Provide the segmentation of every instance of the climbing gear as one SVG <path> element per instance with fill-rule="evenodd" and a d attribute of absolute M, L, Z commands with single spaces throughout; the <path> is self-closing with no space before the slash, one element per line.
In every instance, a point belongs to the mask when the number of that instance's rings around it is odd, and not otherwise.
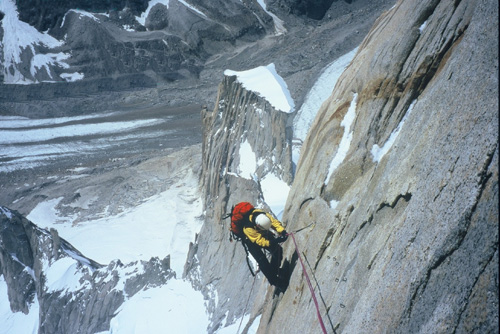
<path fill-rule="evenodd" d="M 243 232 L 243 228 L 250 223 L 249 218 L 255 208 L 248 202 L 240 202 L 233 207 L 230 214 L 223 217 L 226 218 L 231 217 L 231 223 L 230 228 L 231 234 L 230 239 L 232 242 L 231 237 L 239 241 L 244 236 Z"/>
<path fill-rule="evenodd" d="M 305 253 L 303 251 L 302 254 L 309 268 L 316 283 L 317 289 L 318 287 L 318 292 L 321 300 L 326 310 L 328 310 L 328 308 L 322 294 L 319 283 L 309 262 Z M 332 328 L 334 334 L 336 333 L 335 328 L 331 319 L 327 311 L 326 313 L 327 317 Z"/>
<path fill-rule="evenodd" d="M 248 298 L 244 309 L 243 312 L 237 332 L 237 334 L 239 334 L 240 328 L 243 321 L 244 316 L 251 296 L 252 296 L 252 292 L 255 284 L 256 278 L 255 274 L 254 277 L 254 279 L 251 288 L 250 293 Z"/>
<path fill-rule="evenodd" d="M 314 303 L 316 308 L 317 314 L 320 324 L 321 327 L 324 334 L 327 334 L 327 332 L 320 313 L 319 306 L 315 293 L 305 267 L 296 242 L 295 235 L 293 235 L 297 232 L 292 232 L 288 234 L 292 237 L 295 247 L 296 253 L 300 261 L 303 271 L 305 277 L 312 295 Z"/>
<path fill-rule="evenodd" d="M 264 230 L 269 230 L 271 227 L 271 220 L 264 214 L 260 214 L 256 217 L 255 221 L 256 225 L 260 228 Z"/>
<path fill-rule="evenodd" d="M 281 236 L 273 240 L 275 244 L 276 243 L 281 243 L 286 241 L 287 240 L 287 236 Z"/>
<path fill-rule="evenodd" d="M 306 226 L 289 233 L 287 233 L 287 236 L 293 234 L 295 234 L 299 232 L 312 226 L 311 230 L 315 227 L 316 223 L 317 222 L 311 222 L 310 224 Z"/>

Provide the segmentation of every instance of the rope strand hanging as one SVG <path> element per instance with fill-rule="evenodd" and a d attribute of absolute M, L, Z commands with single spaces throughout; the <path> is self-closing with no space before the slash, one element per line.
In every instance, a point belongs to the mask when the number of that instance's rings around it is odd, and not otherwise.
<path fill-rule="evenodd" d="M 293 232 L 288 234 L 292 237 L 294 243 L 296 252 L 301 264 L 303 271 L 305 277 L 312 295 L 315 306 L 316 307 L 317 315 L 321 327 L 324 334 L 327 334 L 327 331 L 323 321 L 320 313 L 319 306 L 313 287 L 311 281 L 307 272 L 301 256 L 299 251 L 295 237 Z"/>

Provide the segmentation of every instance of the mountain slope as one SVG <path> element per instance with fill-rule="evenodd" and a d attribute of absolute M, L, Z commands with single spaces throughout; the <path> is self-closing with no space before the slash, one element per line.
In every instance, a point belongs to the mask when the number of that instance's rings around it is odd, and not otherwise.
<path fill-rule="evenodd" d="M 341 333 L 428 332 L 494 332 L 498 315 L 498 170 L 498 99 L 498 33 L 494 23 L 498 21 L 498 8 L 493 1 L 401 1 L 379 18 L 360 46 L 355 57 L 337 83 L 330 98 L 322 105 L 304 143 L 283 216 L 289 232 L 316 222 L 314 229 L 306 229 L 296 235 L 299 251 L 311 266 L 305 269 L 318 281 L 317 293 L 325 301 L 318 307 L 329 332 Z M 291 279 L 289 289 L 277 299 L 263 280 L 255 288 L 245 266 L 243 251 L 228 244 L 220 217 L 232 201 L 258 197 L 259 192 L 238 183 L 222 182 L 223 188 L 207 187 L 209 198 L 217 198 L 219 202 L 207 204 L 207 219 L 195 247 L 201 264 L 202 278 L 212 285 L 212 294 L 220 297 L 214 325 L 222 321 L 224 312 L 228 312 L 226 323 L 250 313 L 245 331 L 259 321 L 258 333 L 301 332 L 321 331 L 309 290 L 292 242 L 285 243 L 286 261 L 291 263 Z M 240 116 L 232 126 L 239 127 L 245 116 Z M 227 150 L 239 146 L 239 141 L 234 139 Z M 215 165 L 214 176 L 225 170 Z M 247 307 L 241 304 L 249 294 L 250 302 Z M 204 155 L 204 160 L 211 161 L 216 155 Z M 227 271 L 230 277 L 213 274 Z M 234 99 L 233 92 L 222 98 Z M 229 248 L 229 254 L 220 250 Z"/>

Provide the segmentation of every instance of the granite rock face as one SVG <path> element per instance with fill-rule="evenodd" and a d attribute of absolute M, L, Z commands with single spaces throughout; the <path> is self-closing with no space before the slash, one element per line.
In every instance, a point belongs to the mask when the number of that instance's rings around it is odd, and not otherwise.
<path fill-rule="evenodd" d="M 415 332 L 448 333 L 495 332 L 498 318 L 498 99 L 498 35 L 493 22 L 498 21 L 498 9 L 494 1 L 420 2 L 403 1 L 377 20 L 349 67 L 338 82 L 332 95 L 320 110 L 304 144 L 285 214 L 291 230 L 313 221 L 318 224 L 312 232 L 297 235 L 299 245 L 311 263 L 327 307 L 321 311 L 327 321 L 326 313 L 336 332 L 354 333 Z M 259 333 L 271 333 L 279 329 L 300 331 L 318 327 L 318 321 L 309 306 L 311 297 L 299 266 L 294 270 L 289 291 L 278 304 L 265 310 Z M 309 310 L 309 316 L 296 320 L 286 315 L 293 310 Z M 295 249 L 289 244 L 286 250 L 290 259 Z"/>
<path fill-rule="evenodd" d="M 0 271 L 7 284 L 11 311 L 28 313 L 38 309 L 39 322 L 38 333 L 94 333 L 109 330 L 109 322 L 125 299 L 131 297 L 144 288 L 163 285 L 176 274 L 170 269 L 170 260 L 169 256 L 162 260 L 156 258 L 146 261 L 123 264 L 118 260 L 104 266 L 86 257 L 65 240 L 59 237 L 57 231 L 53 229 L 49 231 L 39 228 L 17 212 L 0 206 Z M 34 303 L 38 304 L 38 308 L 29 309 Z"/>
<path fill-rule="evenodd" d="M 306 268 L 319 285 L 315 293 L 321 295 L 320 313 L 330 333 L 478 333 L 498 331 L 498 31 L 495 27 L 498 17 L 498 6 L 491 0 L 429 1 L 401 1 L 377 20 L 359 48 L 355 57 L 337 83 L 330 98 L 323 103 L 304 143 L 282 219 L 290 232 L 316 222 L 314 229 L 307 229 L 296 235 L 299 251 L 311 266 Z M 257 200 L 260 194 L 252 182 L 226 176 L 235 163 L 234 154 L 241 142 L 240 136 L 230 137 L 225 134 L 248 124 L 244 110 L 252 104 L 236 98 L 235 92 L 224 88 L 217 101 L 229 99 L 243 113 L 231 112 L 230 124 L 223 115 L 205 113 L 204 176 L 207 219 L 193 251 L 193 259 L 201 268 L 200 284 L 212 285 L 212 294 L 219 297 L 213 322 L 215 328 L 227 311 L 227 323 L 250 312 L 244 333 L 256 318 L 260 319 L 258 333 L 288 332 L 293 333 L 321 332 L 312 300 L 292 242 L 285 242 L 286 261 L 292 265 L 290 286 L 284 294 L 275 298 L 266 281 L 260 281 L 247 307 L 241 305 L 253 287 L 244 260 L 244 252 L 228 242 L 221 216 L 235 200 Z M 214 145 L 220 145 L 222 150 L 213 150 Z"/>
<path fill-rule="evenodd" d="M 268 177 L 276 180 L 286 187 L 291 184 L 293 170 L 291 154 L 291 114 L 276 110 L 267 100 L 244 88 L 235 76 L 226 76 L 219 87 L 217 103 L 214 111 L 202 110 L 204 126 L 202 181 L 205 212 L 205 222 L 198 236 L 196 244 L 192 245 L 184 275 L 193 281 L 210 301 L 209 305 L 212 321 L 209 333 L 222 326 L 223 322 L 230 323 L 240 316 L 245 307 L 241 299 L 252 283 L 251 274 L 246 264 L 244 251 L 240 243 L 229 241 L 229 220 L 221 218 L 231 210 L 232 206 L 241 201 L 248 201 L 261 208 L 271 210 L 262 188 Z M 216 292 L 218 301 L 213 300 Z M 262 282 L 260 275 L 256 279 Z M 280 211 L 273 214 L 279 215 Z M 201 268 L 201 273 L 196 268 Z"/>

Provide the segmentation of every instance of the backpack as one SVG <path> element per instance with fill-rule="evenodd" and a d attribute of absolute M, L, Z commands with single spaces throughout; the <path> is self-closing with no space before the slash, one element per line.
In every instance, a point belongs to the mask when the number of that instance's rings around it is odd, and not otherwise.
<path fill-rule="evenodd" d="M 240 202 L 233 207 L 230 215 L 231 219 L 230 231 L 231 231 L 233 235 L 236 239 L 244 237 L 243 229 L 246 225 L 247 227 L 250 223 L 249 217 L 255 209 L 252 204 L 248 202 Z"/>

